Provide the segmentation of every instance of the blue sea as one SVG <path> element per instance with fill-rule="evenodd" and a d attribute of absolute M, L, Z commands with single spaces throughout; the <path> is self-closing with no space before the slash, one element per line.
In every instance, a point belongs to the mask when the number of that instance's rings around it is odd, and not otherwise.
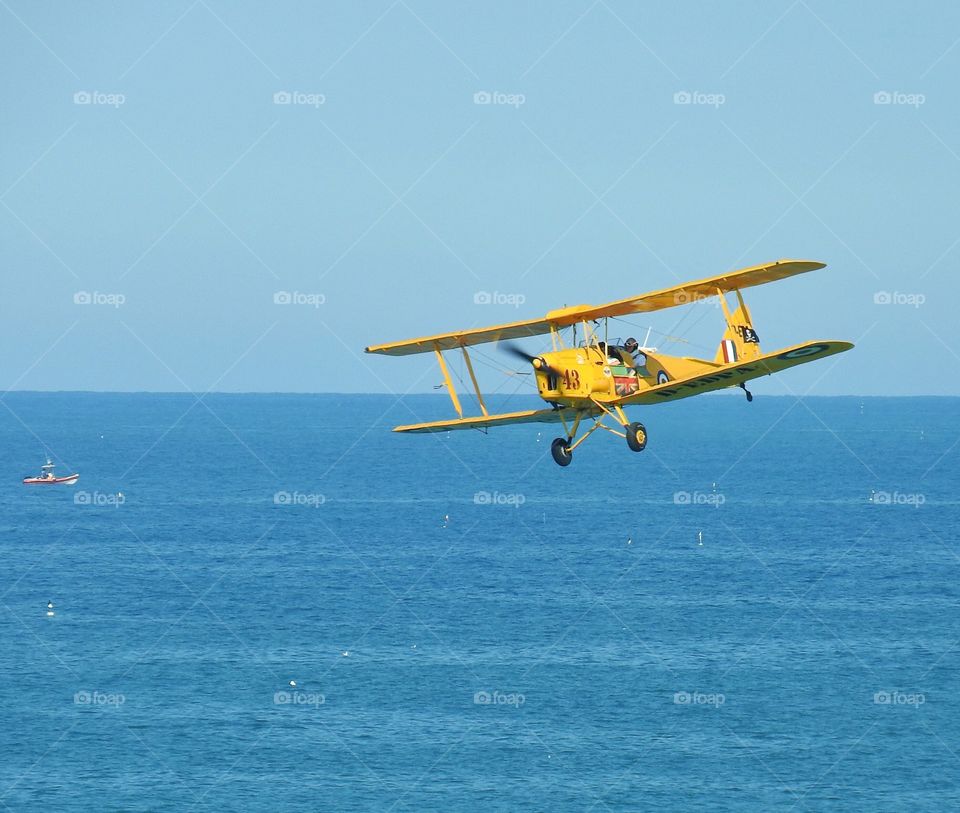
<path fill-rule="evenodd" d="M 960 400 L 944 398 L 815 398 L 706 396 L 634 412 L 649 428 L 649 446 L 637 455 L 615 436 L 596 432 L 561 469 L 548 454 L 557 427 L 529 425 L 495 431 L 403 436 L 388 431 L 396 424 L 446 417 L 451 407 L 443 396 L 298 395 L 11 393 L 0 411 L 3 450 L 0 604 L 0 811 L 943 811 L 960 809 Z M 26 487 L 20 479 L 37 471 L 48 449 L 62 474 L 80 472 L 76 487 Z"/>

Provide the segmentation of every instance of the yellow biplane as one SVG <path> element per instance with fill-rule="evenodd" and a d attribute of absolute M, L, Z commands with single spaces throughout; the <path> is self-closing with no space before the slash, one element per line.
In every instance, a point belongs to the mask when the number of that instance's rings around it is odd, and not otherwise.
<path fill-rule="evenodd" d="M 552 441 L 552 458 L 561 466 L 569 465 L 574 450 L 599 428 L 624 438 L 632 451 L 641 452 L 647 444 L 647 431 L 642 423 L 629 421 L 623 408 L 671 401 L 727 387 L 742 387 L 749 402 L 753 399 L 745 382 L 853 348 L 850 342 L 828 340 L 807 342 L 764 354 L 740 290 L 825 267 L 820 261 L 781 260 L 597 306 L 581 305 L 550 311 L 544 318 L 453 332 L 367 347 L 365 352 L 396 356 L 435 352 L 457 419 L 398 426 L 396 432 L 434 432 L 491 427 L 519 423 L 562 423 L 565 436 Z M 666 355 L 639 344 L 633 337 L 614 344 L 607 339 L 607 320 L 631 314 L 657 311 L 717 296 L 726 319 L 726 327 L 714 360 Z M 466 348 L 488 342 L 504 342 L 503 348 L 532 364 L 539 396 L 551 406 L 545 409 L 489 415 Z M 442 352 L 461 351 L 482 413 L 474 417 L 465 417 Z M 547 334 L 551 337 L 553 350 L 537 355 L 525 353 L 514 340 Z M 736 297 L 736 309 L 731 312 L 727 297 L 732 292 Z M 567 344 L 560 331 L 571 327 L 572 340 Z M 582 425 L 591 420 L 594 424 L 577 438 Z M 607 417 L 621 429 L 606 426 Z"/>

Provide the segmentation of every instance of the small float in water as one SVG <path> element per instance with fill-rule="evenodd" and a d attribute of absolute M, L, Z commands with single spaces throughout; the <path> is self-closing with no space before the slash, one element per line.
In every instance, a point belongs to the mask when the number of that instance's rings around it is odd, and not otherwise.
<path fill-rule="evenodd" d="M 41 466 L 41 471 L 39 475 L 34 477 L 27 477 L 23 479 L 23 484 L 33 485 L 34 484 L 42 484 L 46 485 L 55 484 L 73 485 L 79 480 L 79 474 L 77 473 L 61 477 L 57 477 L 54 472 L 55 465 L 48 457 L 46 463 Z"/>

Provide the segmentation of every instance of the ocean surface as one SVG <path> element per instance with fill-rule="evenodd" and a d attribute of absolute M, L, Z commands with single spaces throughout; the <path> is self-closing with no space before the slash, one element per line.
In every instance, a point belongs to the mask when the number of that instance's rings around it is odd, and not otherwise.
<path fill-rule="evenodd" d="M 960 809 L 960 398 L 811 398 L 706 396 L 634 412 L 650 431 L 648 449 L 636 455 L 614 435 L 594 433 L 564 470 L 550 459 L 551 425 L 416 436 L 390 434 L 392 425 L 449 416 L 444 396 L 241 395 L 12 393 L 1 399 L 0 811 L 944 811 Z M 48 449 L 62 474 L 80 472 L 74 487 L 26 487 L 20 479 L 38 470 Z"/>

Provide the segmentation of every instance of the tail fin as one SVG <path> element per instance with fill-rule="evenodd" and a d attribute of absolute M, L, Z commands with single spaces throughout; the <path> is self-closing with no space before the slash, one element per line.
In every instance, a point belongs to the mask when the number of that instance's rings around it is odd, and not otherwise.
<path fill-rule="evenodd" d="M 752 318 L 739 290 L 737 290 L 738 307 L 731 315 L 725 297 L 721 295 L 720 299 L 726 319 L 727 327 L 724 333 L 715 358 L 716 363 L 727 364 L 754 359 L 761 355 L 759 338 L 752 324 Z"/>

